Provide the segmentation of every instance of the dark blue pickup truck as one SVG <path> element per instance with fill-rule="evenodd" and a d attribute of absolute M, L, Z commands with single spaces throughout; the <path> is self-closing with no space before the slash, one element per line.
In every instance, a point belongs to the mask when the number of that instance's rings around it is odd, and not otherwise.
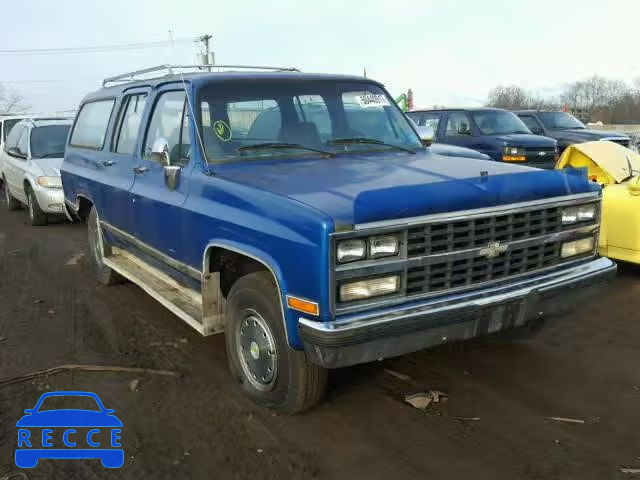
<path fill-rule="evenodd" d="M 379 82 L 359 77 L 280 71 L 182 72 L 181 68 L 165 66 L 107 79 L 104 88 L 84 97 L 69 138 L 61 173 L 66 203 L 72 215 L 87 222 L 90 251 L 101 283 L 109 284 L 129 279 L 203 335 L 225 332 L 229 364 L 234 378 L 255 402 L 286 412 L 299 412 L 319 402 L 326 386 L 327 369 L 363 363 L 499 331 L 523 334 L 539 324 L 544 315 L 557 314 L 588 297 L 617 269 L 612 261 L 598 256 L 601 191 L 579 171 L 547 171 L 492 161 L 441 156 L 424 147 L 415 129 Z M 156 71 L 164 76 L 144 79 Z"/>
<path fill-rule="evenodd" d="M 462 109 L 423 110 L 406 113 L 418 126 L 430 126 L 434 132 L 434 142 L 455 145 L 472 149 L 488 155 L 494 160 L 548 169 L 554 167 L 558 157 L 557 143 L 554 139 L 532 134 L 525 124 L 514 114 L 506 110 L 490 108 L 470 108 Z"/>

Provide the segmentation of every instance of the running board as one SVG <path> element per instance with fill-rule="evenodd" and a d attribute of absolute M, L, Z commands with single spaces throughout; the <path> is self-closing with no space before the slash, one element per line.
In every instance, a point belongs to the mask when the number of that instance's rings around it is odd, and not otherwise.
<path fill-rule="evenodd" d="M 103 258 L 104 264 L 137 285 L 165 307 L 197 331 L 203 336 L 215 333 L 203 325 L 202 295 L 194 290 L 183 286 L 163 272 L 149 265 L 137 257 L 117 247 L 111 247 L 113 254 Z"/>

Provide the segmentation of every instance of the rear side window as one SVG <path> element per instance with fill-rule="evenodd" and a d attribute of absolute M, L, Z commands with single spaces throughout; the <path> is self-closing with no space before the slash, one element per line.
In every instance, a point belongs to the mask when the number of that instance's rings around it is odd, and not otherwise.
<path fill-rule="evenodd" d="M 103 147 L 110 118 L 114 103 L 114 99 L 108 99 L 87 103 L 83 105 L 78 115 L 70 141 L 70 145 L 81 148 L 97 149 L 98 150 Z"/>
<path fill-rule="evenodd" d="M 23 127 L 16 127 L 11 129 L 5 143 L 4 147 L 5 151 L 9 151 L 9 149 L 17 147 L 19 138 L 21 133 L 22 133 Z M 5 127 L 6 129 L 6 124 Z"/>
<path fill-rule="evenodd" d="M 130 155 L 134 153 L 139 130 L 141 125 L 142 115 L 146 101 L 146 94 L 138 94 L 127 97 L 124 112 L 121 116 L 115 152 Z"/>

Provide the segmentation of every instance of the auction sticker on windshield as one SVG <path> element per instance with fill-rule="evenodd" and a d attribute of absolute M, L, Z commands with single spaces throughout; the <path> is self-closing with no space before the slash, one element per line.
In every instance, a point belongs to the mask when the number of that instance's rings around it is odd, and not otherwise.
<path fill-rule="evenodd" d="M 361 108 L 380 107 L 389 106 L 390 104 L 386 96 L 381 94 L 368 94 L 355 96 Z"/>

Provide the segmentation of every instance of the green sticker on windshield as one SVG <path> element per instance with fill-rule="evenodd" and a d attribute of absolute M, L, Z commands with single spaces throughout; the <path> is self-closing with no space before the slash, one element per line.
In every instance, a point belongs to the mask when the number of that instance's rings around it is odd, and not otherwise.
<path fill-rule="evenodd" d="M 221 141 L 227 141 L 231 140 L 232 134 L 230 127 L 227 123 L 221 120 L 218 120 L 213 123 L 213 128 L 216 135 Z"/>

